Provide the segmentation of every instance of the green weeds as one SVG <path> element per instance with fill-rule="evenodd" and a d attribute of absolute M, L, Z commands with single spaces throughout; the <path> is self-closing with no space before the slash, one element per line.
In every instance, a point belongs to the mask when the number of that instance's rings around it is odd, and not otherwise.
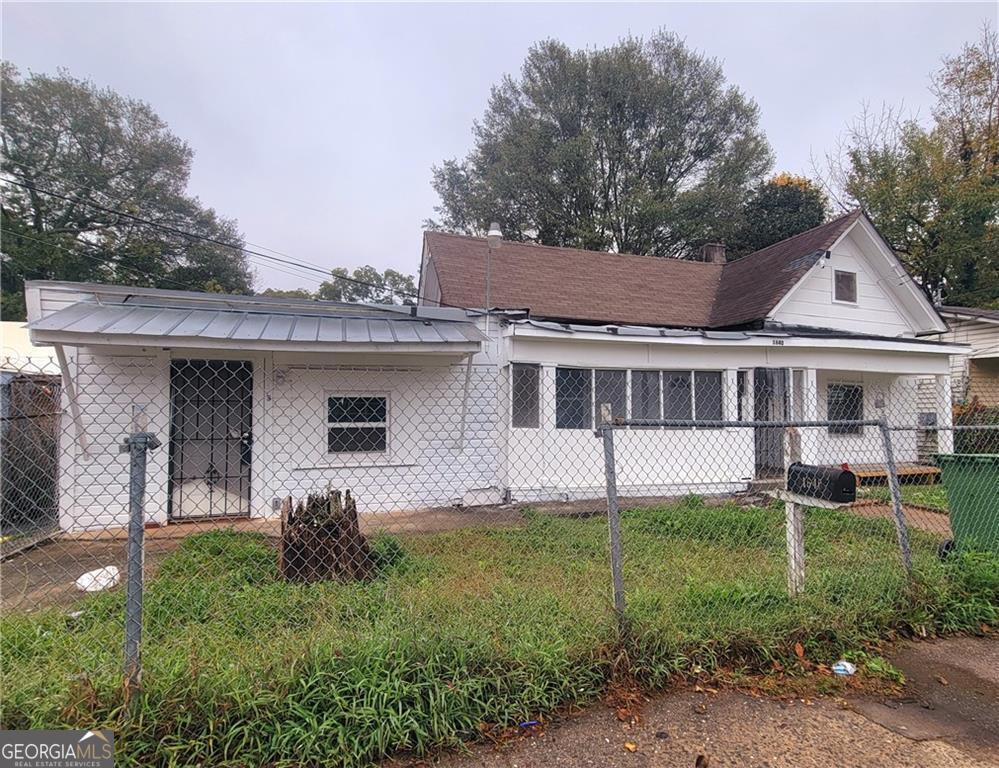
<path fill-rule="evenodd" d="M 287 584 L 278 579 L 275 550 L 263 537 L 221 531 L 189 537 L 165 560 L 146 588 L 143 688 L 132 717 L 125 717 L 121 686 L 122 594 L 87 597 L 75 618 L 58 609 L 2 617 L 3 728 L 106 726 L 116 728 L 121 765 L 290 765 L 359 766 L 402 751 L 420 754 L 477 737 L 483 728 L 509 726 L 569 703 L 593 700 L 613 675 L 625 675 L 649 687 L 663 686 L 676 674 L 731 666 L 766 670 L 774 660 L 793 660 L 793 644 L 802 643 L 810 659 L 834 660 L 892 630 L 956 631 L 999 623 L 999 558 L 965 551 L 941 563 L 935 538 L 913 530 L 916 585 L 903 578 L 890 522 L 826 510 L 808 510 L 806 594 L 794 601 L 786 595 L 783 514 L 779 508 L 706 506 L 701 499 L 685 499 L 670 507 L 623 512 L 624 574 L 628 600 L 628 632 L 621 638 L 611 611 L 606 521 L 532 514 L 523 528 L 469 529 L 434 535 L 372 538 L 379 575 L 365 584 Z M 863 659 L 873 675 L 892 676 L 875 658 Z"/>

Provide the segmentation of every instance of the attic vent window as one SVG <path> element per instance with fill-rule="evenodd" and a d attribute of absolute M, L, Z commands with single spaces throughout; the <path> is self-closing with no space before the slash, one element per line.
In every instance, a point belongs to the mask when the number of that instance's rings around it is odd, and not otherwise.
<path fill-rule="evenodd" d="M 857 303 L 857 276 L 855 272 L 836 270 L 834 272 L 834 299 L 839 302 Z"/>

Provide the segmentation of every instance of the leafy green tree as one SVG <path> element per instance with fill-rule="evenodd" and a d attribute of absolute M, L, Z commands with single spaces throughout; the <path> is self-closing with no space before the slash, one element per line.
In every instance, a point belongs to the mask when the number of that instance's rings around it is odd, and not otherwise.
<path fill-rule="evenodd" d="M 313 300 L 316 298 L 316 294 L 304 288 L 288 289 L 278 289 L 268 288 L 259 294 L 264 297 L 279 298 L 308 299 Z"/>
<path fill-rule="evenodd" d="M 378 303 L 385 304 L 397 303 L 406 304 L 415 303 L 416 289 L 413 276 L 408 276 L 390 268 L 381 273 L 369 264 L 355 269 L 351 272 L 344 268 L 333 268 L 331 280 L 321 283 L 316 298 L 333 301 Z"/>
<path fill-rule="evenodd" d="M 830 186 L 843 206 L 861 204 L 931 298 L 953 303 L 984 307 L 999 300 L 999 44 L 994 30 L 986 27 L 977 43 L 966 45 L 958 55 L 946 58 L 930 84 L 937 101 L 930 126 L 890 108 L 876 114 L 866 110 L 846 134 L 843 147 L 830 158 Z"/>
<path fill-rule="evenodd" d="M 313 292 L 305 288 L 287 289 L 268 289 L 262 292 L 263 296 L 286 298 L 301 298 L 317 300 L 357 303 L 400 304 L 415 304 L 416 288 L 413 276 L 405 275 L 390 268 L 381 273 L 374 266 L 366 265 L 350 271 L 343 267 L 334 268 L 331 272 L 331 279 L 322 282 L 317 291 Z"/>
<path fill-rule="evenodd" d="M 729 244 L 729 254 L 736 257 L 753 252 L 822 224 L 827 216 L 827 198 L 822 189 L 808 178 L 787 173 L 780 173 L 757 185 L 752 191 L 743 208 L 740 227 Z"/>
<path fill-rule="evenodd" d="M 2 192 L 2 310 L 5 318 L 23 318 L 23 279 L 71 279 L 165 287 L 211 288 L 228 292 L 249 293 L 252 280 L 237 224 L 204 207 L 186 192 L 193 153 L 148 105 L 61 72 L 55 76 L 30 74 L 24 78 L 12 64 L 2 64 Z M 226 244 L 219 245 L 162 229 L 110 211 L 121 212 Z"/>
<path fill-rule="evenodd" d="M 607 48 L 575 51 L 552 39 L 531 47 L 519 78 L 507 77 L 493 88 L 484 117 L 474 125 L 474 148 L 464 160 L 451 159 L 433 169 L 433 185 L 439 196 L 438 219 L 427 226 L 480 235 L 495 219 L 509 239 L 672 257 L 692 256 L 701 243 L 714 239 L 727 240 L 733 233 L 747 192 L 771 166 L 771 152 L 758 123 L 757 105 L 726 82 L 719 62 L 689 49 L 678 36 L 661 30 L 647 39 L 628 37 Z"/>

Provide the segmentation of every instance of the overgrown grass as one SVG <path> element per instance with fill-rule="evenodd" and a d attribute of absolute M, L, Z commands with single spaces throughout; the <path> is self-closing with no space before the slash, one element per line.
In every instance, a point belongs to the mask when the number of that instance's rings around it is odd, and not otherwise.
<path fill-rule="evenodd" d="M 949 511 L 949 504 L 945 486 L 939 483 L 930 485 L 914 484 L 902 484 L 901 489 L 903 503 L 917 505 L 943 511 Z M 891 499 L 890 490 L 884 486 L 868 486 L 860 489 L 860 497 L 874 499 L 890 503 Z"/>
<path fill-rule="evenodd" d="M 806 528 L 808 571 L 805 596 L 793 601 L 786 596 L 783 515 L 778 508 L 709 507 L 692 498 L 672 506 L 622 514 L 629 632 L 620 638 L 610 606 L 606 521 L 530 515 L 525 528 L 465 529 L 431 536 L 379 537 L 373 543 L 381 564 L 378 578 L 363 584 L 291 585 L 278 580 L 275 551 L 260 536 L 219 531 L 190 537 L 166 559 L 146 590 L 143 690 L 131 718 L 124 715 L 120 674 L 122 594 L 89 597 L 76 619 L 54 610 L 2 619 L 3 728 L 108 726 L 117 729 L 121 765 L 362 765 L 399 751 L 421 752 L 474 738 L 483 727 L 514 724 L 565 704 L 593 699 L 616 673 L 659 687 L 677 673 L 724 663 L 764 668 L 772 658 L 793 659 L 793 644 L 802 641 L 810 658 L 832 660 L 891 629 L 919 624 L 930 631 L 973 629 L 999 621 L 999 558 L 965 553 L 943 564 L 935 557 L 936 539 L 913 531 L 918 582 L 910 589 L 899 565 L 890 523 L 826 510 L 810 510 Z"/>

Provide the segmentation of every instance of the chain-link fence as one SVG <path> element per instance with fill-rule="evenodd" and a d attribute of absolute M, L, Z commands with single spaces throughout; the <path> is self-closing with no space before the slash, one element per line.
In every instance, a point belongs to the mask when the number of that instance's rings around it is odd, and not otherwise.
<path fill-rule="evenodd" d="M 725 663 L 767 667 L 799 643 L 815 654 L 855 649 L 893 629 L 971 629 L 998 619 L 999 407 L 981 400 L 952 403 L 948 377 L 769 368 L 738 370 L 598 370 L 535 364 L 320 365 L 308 356 L 188 359 L 166 351 L 115 356 L 77 350 L 63 379 L 36 365 L 7 366 L 3 395 L 3 725 L 7 727 L 113 724 L 124 736 L 123 759 L 134 764 L 261 763 L 349 764 L 454 743 L 595 695 L 617 673 L 651 685 Z"/>

